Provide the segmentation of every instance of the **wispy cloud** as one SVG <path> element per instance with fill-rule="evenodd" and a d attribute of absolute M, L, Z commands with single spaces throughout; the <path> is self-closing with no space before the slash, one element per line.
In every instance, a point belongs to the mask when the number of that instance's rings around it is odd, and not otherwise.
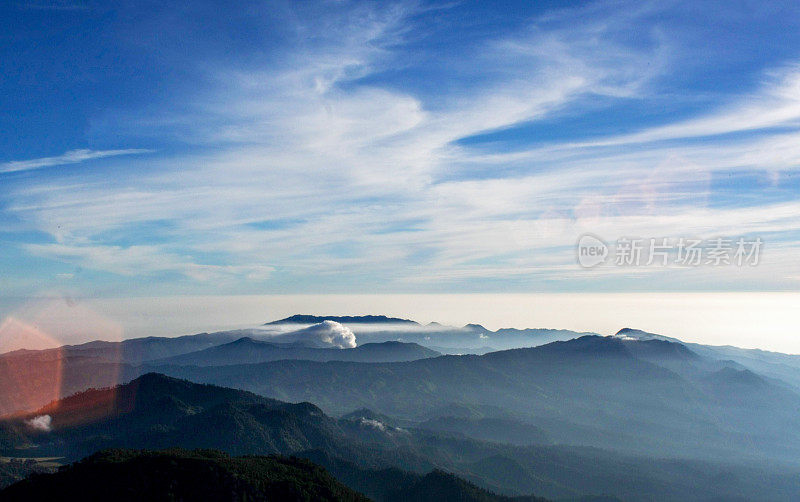
<path fill-rule="evenodd" d="M 436 54 L 420 51 L 418 41 L 433 36 L 431 27 L 419 22 L 419 5 L 369 4 L 286 20 L 300 34 L 268 63 L 201 61 L 204 79 L 177 102 L 157 109 L 111 110 L 94 120 L 92 134 L 126 138 L 133 143 L 155 139 L 193 148 L 188 153 L 130 158 L 113 176 L 97 171 L 66 180 L 57 173 L 9 188 L 4 210 L 30 229 L 48 234 L 53 242 L 23 243 L 24 250 L 37 256 L 126 276 L 174 274 L 200 281 L 234 278 L 273 286 L 354 280 L 369 285 L 481 285 L 480 281 L 509 279 L 524 288 L 573 281 L 598 282 L 633 272 L 607 271 L 590 276 L 575 267 L 572 247 L 577 236 L 589 230 L 611 240 L 624 235 L 663 236 L 771 233 L 778 242 L 795 242 L 800 223 L 791 180 L 800 165 L 800 143 L 797 65 L 785 62 L 781 71 L 753 69 L 763 84 L 728 92 L 711 106 L 675 117 L 658 110 L 681 68 L 682 39 L 651 20 L 656 7 L 569 9 L 533 18 L 512 31 L 492 34 Z M 0 164 L 0 172 L 21 171 L 114 156 L 148 153 L 138 150 L 76 151 L 56 157 Z M 768 288 L 800 272 L 781 251 L 763 284 Z M 641 107 L 659 120 L 623 122 L 625 107 Z M 707 275 L 681 274 L 687 288 L 709 285 Z M 591 113 L 610 116 L 591 119 L 603 126 L 601 134 L 582 129 L 584 118 Z M 500 139 L 475 145 L 468 141 L 486 133 Z M 500 140 L 526 135 L 527 142 L 509 147 Z M 564 127 L 566 140 L 547 136 Z M 572 140 L 570 129 L 589 139 Z"/>
<path fill-rule="evenodd" d="M 80 11 L 89 10 L 89 6 L 82 2 L 78 2 L 67 0 L 49 0 L 51 1 L 28 2 L 23 4 L 23 7 L 27 9 L 57 11 Z"/>
<path fill-rule="evenodd" d="M 770 71 L 767 76 L 767 81 L 759 91 L 738 97 L 738 101 L 708 115 L 646 130 L 629 135 L 570 145 L 570 147 L 593 146 L 610 146 L 678 139 L 697 138 L 722 135 L 747 131 L 756 131 L 780 127 L 800 127 L 800 64 L 792 64 L 788 68 L 777 71 Z"/>
<path fill-rule="evenodd" d="M 91 160 L 117 156 L 144 154 L 153 152 L 153 150 L 143 149 L 96 150 L 82 149 L 67 151 L 63 155 L 25 160 L 11 161 L 0 164 L 0 173 L 7 173 L 32 170 L 62 165 L 79 163 Z"/>
<path fill-rule="evenodd" d="M 174 273 L 200 281 L 220 280 L 226 277 L 244 277 L 253 280 L 265 280 L 274 270 L 271 266 L 257 264 L 243 265 L 221 265 L 197 263 L 190 257 L 182 256 L 160 246 L 146 245 L 137 245 L 125 247 L 119 246 L 87 245 L 68 245 L 58 244 L 48 245 L 30 244 L 25 246 L 26 250 L 35 255 L 67 261 L 91 269 L 105 271 L 127 276 L 146 275 L 161 273 Z"/>

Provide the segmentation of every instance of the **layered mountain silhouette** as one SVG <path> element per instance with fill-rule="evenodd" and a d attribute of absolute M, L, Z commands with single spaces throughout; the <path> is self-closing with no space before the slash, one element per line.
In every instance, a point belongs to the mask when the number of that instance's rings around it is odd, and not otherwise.
<path fill-rule="evenodd" d="M 330 344 L 323 344 L 322 348 L 314 348 L 315 343 L 275 343 L 266 340 L 280 339 L 281 335 L 262 330 L 235 330 L 223 332 L 198 334 L 173 338 L 151 337 L 114 342 L 99 341 L 38 351 L 21 350 L 0 355 L 0 416 L 35 409 L 49 402 L 92 387 L 106 387 L 121 383 L 143 372 L 135 368 L 143 365 L 178 364 L 216 365 L 270 361 L 278 359 L 337 360 L 373 362 L 405 361 L 439 355 L 436 351 L 417 345 L 392 341 L 382 344 L 365 343 L 356 350 L 332 348 Z"/>
<path fill-rule="evenodd" d="M 707 359 L 723 363 L 739 365 L 742 369 L 748 369 L 761 375 L 787 383 L 797 390 L 800 390 L 800 355 L 786 354 L 755 349 L 746 349 L 730 346 L 712 346 L 693 343 L 685 343 L 673 338 L 634 329 L 625 328 L 617 333 L 618 335 L 640 339 L 659 339 L 681 343 L 693 352 Z"/>
<path fill-rule="evenodd" d="M 163 372 L 192 380 L 232 386 L 285 400 L 314 402 L 332 414 L 365 407 L 394 417 L 421 418 L 427 410 L 451 403 L 493 406 L 515 413 L 540 428 L 556 442 L 612 448 L 644 454 L 655 450 L 665 454 L 723 460 L 733 454 L 749 459 L 777 458 L 790 463 L 800 451 L 800 442 L 785 437 L 785 430 L 799 430 L 800 396 L 784 386 L 764 380 L 766 387 L 753 391 L 740 385 L 742 378 L 736 365 L 726 366 L 699 356 L 676 342 L 588 336 L 531 348 L 495 352 L 480 356 L 446 356 L 400 363 L 367 364 L 346 362 L 278 361 L 269 363 L 206 368 L 169 366 L 162 367 Z M 741 437 L 752 437 L 745 447 Z M 667 442 L 664 430 L 673 434 Z"/>
<path fill-rule="evenodd" d="M 536 346 L 556 341 L 563 341 L 594 333 L 580 333 L 568 330 L 548 329 L 522 329 L 506 328 L 492 331 L 478 324 L 468 324 L 462 327 L 434 326 L 393 326 L 389 329 L 381 329 L 381 325 L 372 325 L 362 328 L 357 324 L 351 325 L 360 343 L 400 340 L 420 344 L 446 354 L 477 354 L 506 349 Z"/>
<path fill-rule="evenodd" d="M 257 340 L 249 337 L 244 337 L 230 343 L 150 362 L 155 365 L 160 364 L 195 365 L 202 366 L 216 366 L 236 364 L 248 364 L 287 359 L 299 359 L 315 361 L 391 362 L 396 361 L 408 361 L 439 356 L 440 353 L 417 344 L 392 341 L 380 343 L 367 343 L 351 349 L 323 348 L 319 349 L 280 344 Z"/>
<path fill-rule="evenodd" d="M 581 335 L 572 331 L 541 329 L 503 329 L 493 332 L 474 324 L 458 328 L 435 324 L 424 326 L 410 320 L 377 315 L 355 316 L 324 316 L 296 315 L 267 324 L 258 329 L 245 329 L 172 337 L 147 337 L 114 342 L 102 340 L 44 350 L 20 350 L 0 355 L 0 416 L 34 409 L 47 403 L 91 387 L 111 386 L 126 381 L 138 372 L 134 367 L 161 364 L 232 364 L 273 360 L 277 357 L 291 359 L 299 358 L 318 361 L 337 360 L 373 362 L 405 361 L 436 355 L 416 347 L 392 345 L 381 347 L 370 345 L 388 342 L 415 343 L 435 352 L 460 354 L 469 353 L 485 353 L 502 348 L 539 345 L 556 340 L 566 340 Z M 356 353 L 336 354 L 332 357 L 323 353 L 283 352 L 279 355 L 228 361 L 221 357 L 222 363 L 203 361 L 201 356 L 191 362 L 193 355 L 180 360 L 183 355 L 217 347 L 245 338 L 271 343 L 284 340 L 299 340 L 291 345 L 297 350 L 321 345 L 309 337 L 305 343 L 302 332 L 324 322 L 339 322 L 349 325 L 361 346 L 369 346 Z"/>
<path fill-rule="evenodd" d="M 329 459 L 346 457 L 367 465 L 383 458 L 397 460 L 396 455 L 382 455 L 371 450 L 376 446 L 375 426 L 331 419 L 310 403 L 290 404 L 231 389 L 193 383 L 156 374 L 147 374 L 125 385 L 80 393 L 50 405 L 33 414 L 2 423 L 2 431 L 13 431 L 15 436 L 4 438 L 8 447 L 35 445 L 37 455 L 62 455 L 75 460 L 97 449 L 120 448 L 163 448 L 171 446 L 186 448 L 221 449 L 234 454 L 272 453 L 321 455 Z M 195 498 L 199 492 L 192 491 L 191 472 L 215 472 L 214 482 L 225 486 L 240 477 L 237 469 L 269 471 L 275 462 L 286 463 L 277 458 L 261 459 L 251 466 L 252 458 L 231 459 L 223 455 L 179 452 L 166 454 L 112 451 L 93 456 L 55 475 L 38 477 L 1 494 L 8 497 L 43 496 L 79 486 L 95 475 L 109 480 L 96 494 L 99 498 L 112 487 L 130 488 L 130 494 L 147 498 L 158 493 Z M 458 494 L 454 500 L 506 500 L 459 479 L 440 472 L 433 477 L 403 472 L 410 499 L 400 484 L 387 484 L 378 494 L 380 500 L 426 500 L 435 494 L 425 495 L 424 485 L 433 479 L 446 478 L 445 485 L 451 485 L 443 492 L 439 482 L 434 493 Z M 235 494 L 244 494 L 245 500 L 261 500 L 259 492 L 252 492 L 252 486 L 262 486 L 266 482 L 253 479 L 241 486 L 233 486 Z M 361 479 L 376 479 L 374 472 L 339 459 L 336 465 L 347 465 L 351 476 L 356 472 Z M 50 418 L 48 431 L 34 430 L 27 425 L 33 417 L 46 416 Z M 431 464 L 409 451 L 405 462 L 410 466 L 424 469 Z M 388 446 L 397 446 L 382 426 L 376 440 Z M 138 492 L 136 487 L 151 475 L 151 482 L 145 484 L 151 492 Z M 403 443 L 413 443 L 408 432 L 402 431 Z M 200 460 L 213 465 L 196 466 Z M 271 487 L 266 494 L 276 496 Z M 329 493 L 341 492 L 334 486 Z M 291 461 L 292 467 L 298 468 L 297 461 Z M 267 487 L 276 481 L 269 478 Z M 329 488 L 330 480 L 322 479 Z"/>
<path fill-rule="evenodd" d="M 415 500 L 392 492 L 399 487 L 425 491 L 427 486 L 441 497 L 441 485 L 472 493 L 472 488 L 451 476 L 430 471 L 440 469 L 481 487 L 476 500 L 494 500 L 483 489 L 510 496 L 534 493 L 547 497 L 573 500 L 594 494 L 610 494 L 625 500 L 704 500 L 711 496 L 740 496 L 754 500 L 790 500 L 800 489 L 800 478 L 789 470 L 755 468 L 739 465 L 622 455 L 611 451 L 579 447 L 531 445 L 523 446 L 475 440 L 462 434 L 392 426 L 381 421 L 382 415 L 355 413 L 337 421 L 310 403 L 289 404 L 242 391 L 188 382 L 151 373 L 117 388 L 88 391 L 60 401 L 29 415 L 4 422 L 0 430 L 17 432 L 5 439 L 6 455 L 18 450 L 32 456 L 62 456 L 74 460 L 94 451 L 110 448 L 215 448 L 231 454 L 292 454 L 313 460 L 351 488 L 378 500 Z M 31 428 L 31 420 L 46 415 L 50 417 L 48 430 Z"/>
<path fill-rule="evenodd" d="M 586 336 L 536 347 L 475 355 L 434 357 L 436 353 L 419 345 L 397 342 L 361 345 L 353 349 L 314 349 L 269 343 L 246 337 L 142 365 L 114 364 L 100 359 L 76 355 L 72 348 L 60 360 L 50 352 L 23 354 L 54 370 L 60 367 L 58 392 L 37 405 L 89 387 L 106 387 L 154 370 L 189 380 L 241 388 L 278 399 L 314 402 L 330 413 L 341 414 L 362 407 L 389 415 L 422 421 L 435 417 L 425 417 L 425 411 L 453 403 L 497 407 L 516 415 L 518 431 L 532 425 L 544 434 L 531 434 L 526 441 L 537 436 L 564 443 L 585 444 L 643 454 L 657 448 L 661 453 L 719 459 L 737 453 L 756 460 L 765 455 L 787 461 L 796 457 L 800 445 L 784 439 L 785 431 L 797 426 L 800 396 L 787 384 L 760 376 L 739 363 L 701 356 L 683 344 L 629 330 L 613 337 Z M 445 428 L 441 419 L 435 428 L 462 432 L 475 438 L 503 440 L 501 436 L 487 436 L 479 425 L 451 420 Z M 13 400 L 17 385 L 0 385 L 0 403 Z M 667 445 L 657 432 L 663 429 L 680 433 Z M 739 437 L 758 437 L 743 450 Z M 36 373 L 36 363 L 22 368 L 22 373 Z M 11 360 L 19 354 L 0 356 L 0 362 Z M 19 374 L 6 382 L 20 381 Z M 202 343 L 208 343 L 208 336 L 201 335 Z M 179 342 L 185 347 L 191 343 L 185 339 Z"/>
<path fill-rule="evenodd" d="M 294 455 L 313 460 L 355 491 L 377 500 L 398 500 L 386 487 L 428 486 L 426 493 L 443 483 L 480 497 L 527 496 L 532 493 L 552 499 L 576 499 L 603 493 L 625 500 L 707 500 L 711 499 L 794 500 L 800 491 L 800 364 L 796 356 L 728 347 L 703 346 L 627 327 L 608 337 L 555 330 L 489 330 L 479 324 L 456 327 L 402 323 L 389 317 L 293 316 L 287 321 L 252 329 L 168 338 L 146 338 L 116 342 L 96 342 L 41 351 L 17 351 L 0 356 L 0 457 L 61 457 L 71 462 L 108 448 L 149 449 L 217 449 L 232 455 Z M 42 467 L 19 459 L 12 465 L 0 458 L 0 483 L 8 483 Z M 506 344 L 516 348 L 498 351 L 486 348 Z M 463 487 L 472 482 L 478 493 Z M 440 355 L 451 350 L 464 355 Z"/>
<path fill-rule="evenodd" d="M 389 341 L 397 341 L 414 342 L 444 353 L 460 354 L 465 353 L 482 353 L 502 349 L 538 345 L 558 340 L 566 340 L 590 333 L 582 333 L 566 330 L 533 328 L 527 329 L 502 328 L 494 332 L 479 324 L 472 323 L 461 327 L 447 326 L 433 322 L 423 326 L 411 320 L 380 315 L 342 316 L 293 315 L 264 325 L 268 327 L 277 326 L 309 325 L 329 321 L 337 322 L 346 325 L 356 333 L 360 343 L 377 343 Z"/>

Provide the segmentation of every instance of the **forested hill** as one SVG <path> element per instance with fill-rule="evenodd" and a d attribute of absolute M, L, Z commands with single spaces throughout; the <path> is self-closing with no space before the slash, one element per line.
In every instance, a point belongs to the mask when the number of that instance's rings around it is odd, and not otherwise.
<path fill-rule="evenodd" d="M 94 455 L 51 474 L 37 474 L 0 492 L 0 499 L 8 501 L 62 500 L 65 494 L 80 495 L 80 501 L 106 501 L 112 498 L 119 501 L 163 500 L 252 501 L 284 500 L 365 502 L 370 499 L 342 485 L 326 471 L 307 460 L 274 456 L 250 457 L 232 457 L 215 451 L 178 451 L 154 452 L 127 450 L 108 450 Z"/>
<path fill-rule="evenodd" d="M 365 502 L 371 499 L 339 482 L 323 468 L 308 460 L 294 457 L 270 456 L 232 457 L 214 450 L 175 450 L 155 451 L 118 449 L 102 451 L 51 474 L 36 474 L 1 491 L 0 498 L 5 501 L 63 500 L 65 494 L 79 494 L 82 501 L 108 501 L 111 493 L 117 501 L 164 500 L 201 501 L 328 501 Z M 451 474 L 441 471 L 434 471 L 424 476 L 396 471 L 373 471 L 359 470 L 358 479 L 379 479 L 383 488 L 374 499 L 389 502 L 412 502 L 416 501 L 503 502 L 519 501 L 546 502 L 545 499 L 533 497 L 510 498 L 493 494 Z"/>

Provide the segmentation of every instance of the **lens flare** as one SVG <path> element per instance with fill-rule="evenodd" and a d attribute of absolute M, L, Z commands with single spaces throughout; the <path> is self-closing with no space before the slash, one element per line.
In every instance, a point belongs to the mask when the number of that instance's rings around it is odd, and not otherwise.
<path fill-rule="evenodd" d="M 48 415 L 48 429 L 55 429 L 69 421 L 70 425 L 99 418 L 102 413 L 111 413 L 115 399 L 112 392 L 96 393 L 92 399 L 84 399 L 70 403 L 68 412 L 59 414 L 59 408 L 65 406 L 64 398 L 89 389 L 109 388 L 119 384 L 125 360 L 122 347 L 123 331 L 120 325 L 82 303 L 61 297 L 32 302 L 17 310 L 0 324 L 0 416 L 35 417 Z M 79 344 L 73 343 L 87 339 L 96 341 Z"/>
<path fill-rule="evenodd" d="M 0 326 L 0 345 L 5 353 L 0 358 L 0 414 L 8 414 L 35 409 L 49 402 L 60 398 L 63 372 L 63 355 L 57 340 L 33 326 L 13 317 L 8 317 Z"/>

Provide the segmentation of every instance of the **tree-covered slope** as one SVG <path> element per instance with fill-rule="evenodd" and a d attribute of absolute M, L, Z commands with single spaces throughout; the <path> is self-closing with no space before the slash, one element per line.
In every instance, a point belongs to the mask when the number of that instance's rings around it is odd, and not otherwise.
<path fill-rule="evenodd" d="M 6 432 L 7 442 L 38 445 L 37 451 L 75 459 L 83 457 L 101 448 L 121 447 L 128 448 L 162 448 L 172 446 L 191 448 L 217 448 L 236 454 L 261 453 L 291 453 L 313 448 L 346 450 L 347 442 L 336 422 L 310 403 L 286 403 L 262 397 L 248 392 L 209 385 L 201 385 L 156 374 L 146 374 L 125 385 L 83 392 L 51 404 L 31 414 L 2 422 L 0 428 Z M 34 428 L 29 425 L 37 417 L 48 417 L 48 429 Z"/>
<path fill-rule="evenodd" d="M 231 457 L 223 453 L 212 451 L 191 451 L 177 450 L 157 452 L 122 450 L 108 450 L 96 454 L 51 474 L 36 474 L 1 491 L 0 499 L 10 501 L 65 500 L 65 497 L 85 501 L 176 501 L 240 501 L 244 502 L 267 501 L 340 501 L 367 502 L 367 498 L 343 485 L 322 468 L 304 459 L 273 456 L 247 457 Z"/>
<path fill-rule="evenodd" d="M 626 450 L 633 453 L 724 460 L 731 458 L 776 459 L 791 463 L 800 453 L 800 437 L 789 431 L 800 431 L 800 395 L 771 382 L 752 379 L 743 382 L 739 372 L 706 369 L 708 361 L 671 342 L 656 340 L 637 341 L 608 337 L 586 336 L 578 339 L 531 348 L 495 352 L 480 356 L 447 356 L 400 363 L 367 364 L 348 362 L 279 361 L 261 364 L 207 368 L 164 366 L 158 370 L 183 378 L 245 389 L 282 400 L 313 402 L 329 413 L 341 414 L 363 407 L 391 416 L 408 419 L 422 419 L 429 410 L 455 403 L 499 408 L 522 416 L 557 442 Z"/>
<path fill-rule="evenodd" d="M 397 486 L 396 478 L 381 476 L 393 467 L 407 472 L 397 476 L 412 480 L 436 468 L 450 472 L 481 487 L 508 496 L 535 494 L 551 498 L 578 498 L 594 494 L 612 494 L 626 500 L 706 500 L 712 496 L 729 497 L 739 494 L 753 500 L 793 500 L 800 489 L 800 478 L 795 470 L 765 466 L 756 467 L 675 459 L 657 459 L 661 455 L 631 456 L 607 450 L 551 445 L 520 446 L 475 440 L 458 433 L 394 427 L 378 413 L 358 413 L 336 420 L 309 403 L 288 404 L 239 390 L 197 384 L 150 373 L 123 386 L 78 394 L 39 411 L 45 415 L 22 416 L 3 423 L 10 455 L 60 456 L 76 459 L 105 448 L 215 448 L 231 454 L 263 454 L 276 453 L 309 457 L 353 489 L 382 500 L 390 496 L 386 492 L 374 492 L 375 485 L 352 484 L 340 462 L 352 463 L 361 479 L 373 480 L 379 486 Z M 48 415 L 50 421 L 30 421 Z"/>

